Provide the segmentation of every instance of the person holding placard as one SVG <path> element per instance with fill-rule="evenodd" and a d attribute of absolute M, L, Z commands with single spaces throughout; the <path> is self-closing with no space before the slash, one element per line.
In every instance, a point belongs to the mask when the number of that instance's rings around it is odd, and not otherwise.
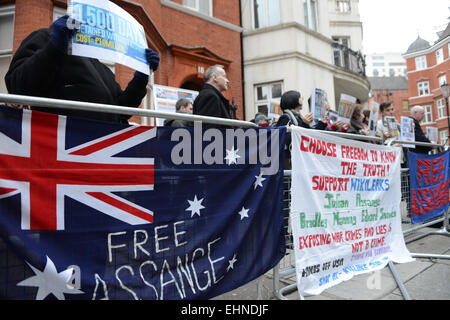
<path fill-rule="evenodd" d="M 114 73 L 105 65 L 97 59 L 71 55 L 67 54 L 68 45 L 76 31 L 75 27 L 70 30 L 70 17 L 66 15 L 56 20 L 49 28 L 36 30 L 24 39 L 13 58 L 5 78 L 5 82 L 9 93 L 60 99 L 133 107 L 138 108 L 147 92 L 146 88 L 149 76 L 137 70 L 124 91 L 116 81 Z M 121 123 L 127 123 L 130 116 L 117 114 L 57 108 L 32 107 L 32 109 L 45 112 Z M 145 54 L 150 67 L 154 72 L 158 69 L 160 58 L 158 54 L 151 49 L 147 48 Z"/>

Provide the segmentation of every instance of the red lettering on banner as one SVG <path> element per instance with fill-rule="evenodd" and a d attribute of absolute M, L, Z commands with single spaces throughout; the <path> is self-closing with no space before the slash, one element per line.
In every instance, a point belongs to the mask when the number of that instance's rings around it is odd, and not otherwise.
<path fill-rule="evenodd" d="M 445 164 L 445 156 L 441 156 L 439 159 L 440 163 L 440 167 L 439 165 L 440 171 L 440 175 L 439 179 L 440 181 L 444 181 L 445 179 L 445 173 L 447 169 L 446 165 Z"/>
<path fill-rule="evenodd" d="M 305 152 L 309 152 L 315 154 L 332 157 L 336 157 L 336 144 L 319 140 L 317 140 L 313 138 L 305 136 L 302 136 L 301 139 L 300 146 L 300 150 Z"/>

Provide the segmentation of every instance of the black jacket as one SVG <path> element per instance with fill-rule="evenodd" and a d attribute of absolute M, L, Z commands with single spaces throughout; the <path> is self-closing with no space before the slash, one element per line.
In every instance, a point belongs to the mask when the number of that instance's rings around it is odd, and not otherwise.
<path fill-rule="evenodd" d="M 138 107 L 146 93 L 147 80 L 135 77 L 130 82 L 124 92 L 116 81 L 115 76 L 109 68 L 96 59 L 77 56 L 67 55 L 54 46 L 50 41 L 50 29 L 40 29 L 32 33 L 23 41 L 12 59 L 9 69 L 5 77 L 5 82 L 9 93 L 60 99 L 81 101 L 133 107 Z M 45 112 L 82 117 L 106 121 L 125 123 L 130 116 L 99 112 L 91 112 L 87 111 L 37 107 L 31 107 L 33 109 Z"/>
<path fill-rule="evenodd" d="M 203 88 L 199 93 L 194 102 L 193 107 L 193 114 L 198 115 L 217 117 L 222 118 L 231 119 L 231 107 L 229 102 L 216 88 L 209 84 L 205 84 Z M 203 125 L 207 127 L 209 125 Z"/>

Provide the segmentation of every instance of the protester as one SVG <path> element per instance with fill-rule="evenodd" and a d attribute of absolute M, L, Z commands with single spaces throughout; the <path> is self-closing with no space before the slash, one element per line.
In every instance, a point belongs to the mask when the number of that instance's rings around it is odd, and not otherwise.
<path fill-rule="evenodd" d="M 185 98 L 182 98 L 177 101 L 175 106 L 176 112 L 176 113 L 185 114 L 192 114 L 193 112 L 193 106 L 190 100 Z M 176 119 L 166 119 L 164 122 L 164 126 L 180 127 L 193 126 L 193 122 L 192 121 Z"/>
<path fill-rule="evenodd" d="M 76 30 L 67 28 L 68 14 L 56 20 L 49 28 L 36 30 L 24 39 L 13 58 L 5 78 L 5 82 L 9 93 L 60 99 L 134 107 L 138 107 L 147 91 L 148 76 L 137 70 L 125 90 L 121 89 L 120 85 L 115 81 L 115 76 L 109 68 L 96 59 L 78 56 L 68 55 L 67 50 L 69 42 Z M 131 116 L 99 112 L 54 108 L 32 107 L 32 109 L 46 112 L 122 123 L 126 123 Z M 158 69 L 160 59 L 157 53 L 147 47 L 146 58 L 154 72 Z"/>
<path fill-rule="evenodd" d="M 229 102 L 221 93 L 227 90 L 229 81 L 226 76 L 226 73 L 222 65 L 215 65 L 207 69 L 204 78 L 205 83 L 204 86 L 195 100 L 193 106 L 193 114 L 198 115 L 208 116 L 231 119 L 231 106 Z M 207 127 L 212 125 L 203 125 Z"/>
<path fill-rule="evenodd" d="M 341 131 L 348 133 L 358 134 L 365 135 L 370 135 L 370 131 L 367 125 L 363 122 L 364 118 L 363 108 L 362 105 L 358 104 L 355 107 L 350 120 L 350 125 L 346 131 L 342 130 Z"/>
<path fill-rule="evenodd" d="M 425 111 L 423 107 L 418 105 L 419 106 L 414 106 L 410 111 L 410 116 L 414 121 L 414 127 L 415 141 L 418 142 L 424 142 L 431 143 L 430 141 L 425 135 L 421 127 L 420 123 L 423 119 L 424 117 Z M 432 150 L 432 147 L 416 145 L 414 149 L 410 149 L 408 150 L 416 153 L 427 154 Z"/>
<path fill-rule="evenodd" d="M 303 103 L 303 99 L 299 91 L 291 90 L 284 93 L 283 94 L 280 101 L 280 108 L 282 109 L 283 113 L 278 120 L 276 126 L 280 126 L 293 125 L 300 126 L 306 128 L 325 129 L 326 123 L 321 121 L 316 125 L 312 127 L 313 121 L 313 116 L 311 112 L 309 112 L 303 115 L 299 112 L 302 110 Z"/>
<path fill-rule="evenodd" d="M 370 110 L 366 109 L 364 110 L 363 111 L 363 116 L 364 114 L 363 123 L 366 124 L 368 126 L 369 126 L 370 114 Z"/>
<path fill-rule="evenodd" d="M 268 127 L 270 124 L 271 119 L 267 117 L 263 114 L 261 113 L 257 113 L 255 116 L 254 123 L 258 125 L 259 126 L 264 127 Z"/>
<path fill-rule="evenodd" d="M 384 102 L 380 104 L 381 119 L 377 122 L 376 132 L 376 136 L 380 137 L 384 140 L 388 139 L 389 138 L 394 138 L 391 135 L 387 122 L 386 117 L 395 117 L 395 112 L 394 105 L 390 102 Z M 399 126 L 397 119 L 396 122 L 397 126 L 399 133 L 400 131 L 400 124 Z"/>

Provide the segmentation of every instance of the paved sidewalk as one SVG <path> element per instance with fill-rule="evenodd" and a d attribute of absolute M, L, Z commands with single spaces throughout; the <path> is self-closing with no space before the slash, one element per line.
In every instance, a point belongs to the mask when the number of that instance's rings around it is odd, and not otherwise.
<path fill-rule="evenodd" d="M 450 260 L 446 259 L 426 258 L 417 258 L 414 262 L 402 264 L 394 264 L 395 269 L 405 288 L 410 300 L 450 300 Z M 321 295 L 305 297 L 305 300 L 402 300 L 406 298 L 401 293 L 389 266 L 380 271 L 381 277 L 376 276 L 372 273 L 356 276 L 351 279 L 324 291 Z M 404 236 L 409 251 L 413 254 L 427 254 L 450 255 L 450 237 L 443 235 L 429 235 L 423 238 L 410 242 L 407 241 L 418 235 L 441 230 L 437 228 L 424 228 Z M 244 286 L 213 299 L 214 300 L 258 300 L 257 280 L 255 280 Z M 263 300 L 272 300 L 277 299 L 273 292 L 273 271 L 269 271 L 262 278 L 262 287 L 260 294 Z M 295 273 L 289 277 L 280 280 L 280 288 L 296 282 Z M 288 267 L 294 261 L 292 252 L 292 258 L 287 254 L 280 264 L 281 268 Z M 284 294 L 284 297 L 290 300 L 299 300 L 299 295 L 296 290 L 292 292 Z M 403 224 L 404 231 L 412 227 L 408 224 Z"/>

